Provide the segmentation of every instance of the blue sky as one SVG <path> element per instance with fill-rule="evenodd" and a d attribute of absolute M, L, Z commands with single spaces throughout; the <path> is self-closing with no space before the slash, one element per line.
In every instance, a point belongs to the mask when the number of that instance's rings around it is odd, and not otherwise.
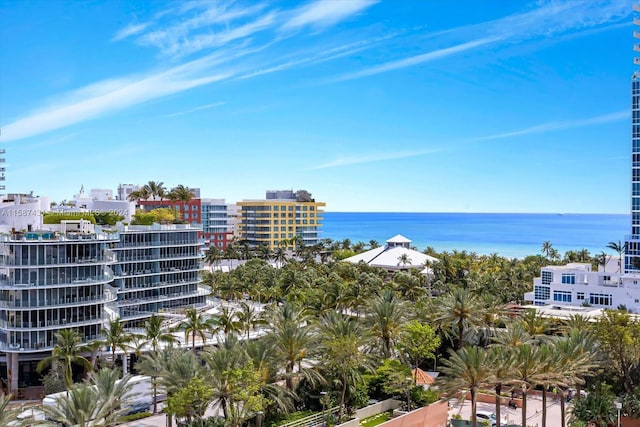
<path fill-rule="evenodd" d="M 266 189 L 308 189 L 316 199 L 327 201 L 327 211 L 524 212 L 629 213 L 630 161 L 629 79 L 633 69 L 631 1 L 437 1 L 320 0 L 304 2 L 183 1 L 0 1 L 0 141 L 7 151 L 7 191 L 31 191 L 60 200 L 71 197 L 80 188 L 117 188 L 118 183 L 143 183 L 153 180 L 202 188 L 202 196 L 235 200 L 262 198 Z"/>

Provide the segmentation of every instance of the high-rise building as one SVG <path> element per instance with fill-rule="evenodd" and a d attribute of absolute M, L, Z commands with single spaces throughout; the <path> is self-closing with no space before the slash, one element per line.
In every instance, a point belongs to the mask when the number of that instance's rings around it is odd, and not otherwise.
<path fill-rule="evenodd" d="M 151 226 L 120 226 L 119 231 L 119 240 L 112 245 L 117 261 L 113 267 L 115 279 L 113 285 L 117 289 L 118 297 L 115 314 L 125 322 L 125 326 L 130 327 L 142 325 L 152 314 L 187 306 L 204 306 L 208 292 L 199 288 L 202 269 L 201 241 L 198 235 L 201 228 L 186 224 L 177 224 L 163 225 L 155 224 Z"/>
<path fill-rule="evenodd" d="M 284 240 L 289 243 L 285 246 L 289 249 L 295 249 L 300 241 L 306 246 L 311 246 L 319 242 L 325 202 L 316 202 L 306 190 L 300 190 L 296 192 L 289 190 L 283 191 L 267 191 L 265 199 L 261 200 L 244 200 L 237 203 L 239 208 L 238 229 L 238 235 L 241 240 L 246 240 L 252 247 L 267 246 L 274 249 L 280 246 Z"/>
<path fill-rule="evenodd" d="M 15 394 L 20 387 L 39 381 L 40 375 L 36 371 L 37 362 L 50 354 L 55 344 L 54 334 L 64 329 L 75 329 L 85 342 L 97 339 L 100 335 L 106 319 L 105 305 L 116 300 L 116 292 L 110 285 L 113 279 L 110 267 L 115 261 L 115 256 L 108 246 L 118 242 L 118 233 L 104 233 L 87 221 L 75 220 L 46 225 L 50 230 L 15 231 L 1 236 L 0 245 L 0 351 L 0 370 L 7 369 L 1 376 L 7 379 L 8 390 Z"/>
<path fill-rule="evenodd" d="M 640 69 L 635 69 L 631 78 L 631 192 L 631 234 L 625 238 L 625 263 L 624 270 L 628 273 L 640 273 Z M 633 50 L 640 53 L 640 42 L 634 44 Z M 640 66 L 640 57 L 634 57 L 634 66 Z M 634 16 L 633 21 L 634 25 L 640 26 L 640 19 Z M 640 31 L 636 30 L 632 33 L 636 39 L 640 39 Z M 640 12 L 640 7 L 634 4 L 633 8 L 635 12 Z"/>

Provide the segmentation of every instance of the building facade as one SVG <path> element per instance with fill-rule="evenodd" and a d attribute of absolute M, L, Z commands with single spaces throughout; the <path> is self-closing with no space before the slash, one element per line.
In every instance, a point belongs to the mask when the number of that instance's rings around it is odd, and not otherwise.
<path fill-rule="evenodd" d="M 625 272 L 632 274 L 640 274 L 640 70 L 635 70 L 631 78 L 631 234 L 626 237 L 625 242 L 625 261 L 624 266 Z M 640 42 L 634 45 L 634 51 L 640 51 Z M 634 31 L 634 38 L 640 38 L 640 31 Z M 634 58 L 634 65 L 640 65 L 640 58 Z M 633 22 L 636 25 L 640 25 L 640 20 L 634 17 Z M 638 7 L 634 5 L 634 11 L 638 12 Z"/>
<path fill-rule="evenodd" d="M 201 228 L 199 236 L 203 242 L 203 249 L 205 250 L 212 245 L 223 251 L 233 238 L 233 220 L 229 213 L 231 209 L 226 203 L 224 199 L 194 198 L 188 201 L 154 200 L 139 200 L 140 207 L 148 211 L 153 209 L 164 208 L 175 209 L 179 214 L 181 219 L 190 224 Z"/>
<path fill-rule="evenodd" d="M 525 294 L 524 299 L 538 306 L 550 305 L 571 306 L 580 306 L 607 309 L 616 309 L 624 307 L 631 313 L 640 313 L 640 279 L 636 279 L 631 275 L 622 273 L 614 267 L 618 262 L 616 258 L 614 263 L 609 263 L 609 268 L 602 268 L 598 271 L 593 271 L 590 263 L 572 263 L 561 266 L 546 266 L 541 269 L 541 276 L 534 279 L 534 291 Z"/>
<path fill-rule="evenodd" d="M 106 317 L 105 306 L 117 299 L 116 291 L 110 286 L 113 276 L 110 266 L 115 263 L 115 255 L 108 247 L 118 241 L 118 233 L 104 233 L 98 229 L 94 230 L 90 223 L 83 221 L 62 221 L 57 230 L 36 230 L 3 235 L 0 241 L 0 351 L 0 370 L 7 369 L 1 375 L 7 379 L 9 392 L 16 392 L 19 388 L 38 380 L 40 376 L 34 369 L 38 361 L 50 354 L 55 344 L 54 335 L 61 330 L 71 328 L 77 330 L 84 342 L 99 339 Z"/>
<path fill-rule="evenodd" d="M 287 248 L 294 250 L 300 242 L 306 246 L 311 246 L 319 242 L 323 218 L 322 216 L 325 203 L 315 201 L 308 192 L 301 190 L 294 193 L 291 189 L 282 191 L 267 191 L 265 200 L 244 200 L 238 203 L 238 235 L 241 240 L 246 240 L 252 247 L 269 246 L 272 250 L 280 246 L 283 241 L 288 242 Z"/>
<path fill-rule="evenodd" d="M 155 224 L 151 226 L 122 226 L 119 230 L 119 239 L 113 246 L 117 261 L 113 268 L 114 272 L 114 286 L 117 291 L 117 302 L 114 309 L 116 316 L 122 319 L 127 327 L 141 326 L 152 314 L 187 306 L 203 306 L 206 302 L 207 291 L 199 288 L 202 270 L 201 241 L 199 237 L 200 228 L 187 224 L 160 225 Z"/>

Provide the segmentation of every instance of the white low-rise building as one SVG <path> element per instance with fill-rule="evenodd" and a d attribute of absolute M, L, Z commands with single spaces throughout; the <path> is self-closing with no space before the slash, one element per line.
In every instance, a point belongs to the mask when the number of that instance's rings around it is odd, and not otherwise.
<path fill-rule="evenodd" d="M 560 266 L 546 266 L 541 269 L 541 276 L 534 279 L 534 290 L 525 294 L 524 299 L 538 306 L 549 305 L 581 306 L 608 309 L 616 309 L 623 306 L 631 313 L 640 313 L 640 274 L 623 274 L 619 272 L 618 258 L 612 257 L 605 269 L 602 265 L 598 271 L 593 271 L 590 263 L 572 263 Z"/>

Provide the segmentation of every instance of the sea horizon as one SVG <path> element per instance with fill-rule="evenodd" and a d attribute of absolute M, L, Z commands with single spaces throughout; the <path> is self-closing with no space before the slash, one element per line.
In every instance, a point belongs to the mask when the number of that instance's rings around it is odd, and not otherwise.
<path fill-rule="evenodd" d="M 603 252 L 614 254 L 606 245 L 612 241 L 624 241 L 626 235 L 630 234 L 630 214 L 548 213 L 481 213 L 459 212 L 353 212 L 325 211 L 321 237 L 336 240 L 350 239 L 352 243 L 374 240 L 381 244 L 398 233 L 412 240 L 412 245 L 422 252 L 429 246 L 438 252 L 457 250 L 486 255 L 494 253 L 509 258 L 522 258 L 526 256 L 540 254 L 542 244 L 547 240 L 563 255 L 566 251 L 586 249 L 593 255 Z"/>

